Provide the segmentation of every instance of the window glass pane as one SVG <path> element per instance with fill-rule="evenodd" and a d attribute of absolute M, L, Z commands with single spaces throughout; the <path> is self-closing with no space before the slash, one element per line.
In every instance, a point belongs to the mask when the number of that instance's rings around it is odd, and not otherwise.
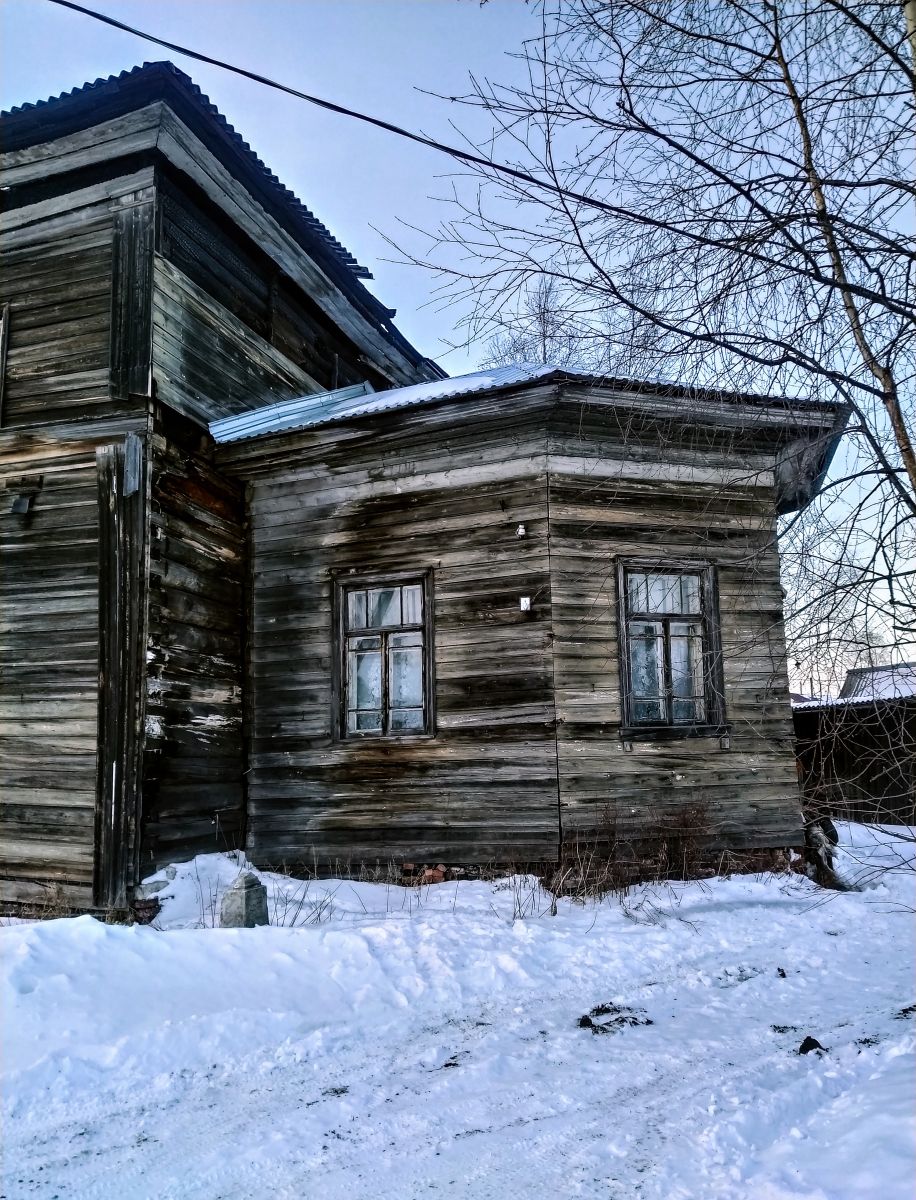
<path fill-rule="evenodd" d="M 680 584 L 681 576 L 669 574 L 648 575 L 648 603 L 644 611 L 656 614 L 665 614 L 680 612 L 681 597 Z"/>
<path fill-rule="evenodd" d="M 699 614 L 701 610 L 700 589 L 700 578 L 696 575 L 686 574 L 681 577 L 681 604 L 680 611 L 684 614 Z"/>
<path fill-rule="evenodd" d="M 671 677 L 673 700 L 672 719 L 676 722 L 693 722 L 705 719 L 705 692 L 703 642 L 701 628 L 698 624 L 672 623 L 670 645 Z"/>
<path fill-rule="evenodd" d="M 698 696 L 704 692 L 703 669 L 703 642 L 698 626 L 672 623 L 671 628 L 670 653 L 672 680 L 672 690 L 675 696 Z"/>
<path fill-rule="evenodd" d="M 369 710 L 367 711 L 352 711 L 348 713 L 348 732 L 368 732 L 381 730 L 381 712 Z"/>
<path fill-rule="evenodd" d="M 660 699 L 653 701 L 635 701 L 633 705 L 633 719 L 635 723 L 644 722 L 659 722 L 664 720 L 663 707 L 663 703 Z"/>
<path fill-rule="evenodd" d="M 633 711 L 635 720 L 665 720 L 663 625 L 657 622 L 636 622 L 629 625 L 629 660 L 631 693 L 634 701 L 652 701 L 652 705 L 634 703 Z"/>
<path fill-rule="evenodd" d="M 424 717 L 422 708 L 413 709 L 393 709 L 390 713 L 390 729 L 402 731 L 407 730 L 415 730 L 422 731 Z"/>
<path fill-rule="evenodd" d="M 674 699 L 672 704 L 673 722 L 691 724 L 704 722 L 706 718 L 705 713 L 705 701 L 701 698 L 687 700 L 683 699 Z"/>
<path fill-rule="evenodd" d="M 401 625 L 401 606 L 400 602 L 401 588 L 388 588 L 386 589 L 371 589 L 367 591 L 368 605 L 368 625 L 372 628 Z"/>
<path fill-rule="evenodd" d="M 402 601 L 403 607 L 402 624 L 418 624 L 422 622 L 422 585 L 410 585 L 402 588 Z"/>
<path fill-rule="evenodd" d="M 347 595 L 348 619 L 348 629 L 361 629 L 366 627 L 366 591 L 350 591 Z"/>
<path fill-rule="evenodd" d="M 381 650 L 364 650 L 351 648 L 348 657 L 348 708 L 358 710 L 381 709 L 382 698 L 381 691 Z M 370 641 L 377 639 L 356 639 L 356 643 Z"/>
<path fill-rule="evenodd" d="M 423 635 L 421 631 L 406 633 L 394 633 L 389 635 L 389 646 L 397 648 L 412 647 L 421 647 L 423 644 Z"/>
<path fill-rule="evenodd" d="M 389 704 L 392 709 L 422 706 L 423 702 L 422 675 L 422 649 L 418 647 L 400 649 L 389 647 Z"/>
<path fill-rule="evenodd" d="M 645 574 L 632 573 L 627 576 L 628 606 L 629 612 L 646 612 L 648 608 L 647 585 L 647 578 Z"/>
<path fill-rule="evenodd" d="M 662 615 L 675 614 L 700 614 L 701 608 L 700 575 L 693 573 L 651 573 L 627 573 L 627 595 L 628 611 L 632 613 L 649 613 Z"/>

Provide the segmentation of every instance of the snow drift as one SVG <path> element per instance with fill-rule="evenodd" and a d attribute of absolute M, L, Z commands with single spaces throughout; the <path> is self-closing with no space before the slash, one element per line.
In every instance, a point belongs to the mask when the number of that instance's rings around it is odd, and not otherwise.
<path fill-rule="evenodd" d="M 449 883 L 415 889 L 334 880 L 308 883 L 265 875 L 274 926 L 251 930 L 211 929 L 220 894 L 246 864 L 237 856 L 206 856 L 159 875 L 163 910 L 155 928 L 106 926 L 88 916 L 2 928 L 6 1196 L 152 1198 L 321 1197 L 490 1197 L 512 1190 L 527 1197 L 741 1198 L 831 1200 L 910 1197 L 914 1167 L 913 905 L 912 843 L 852 826 L 842 828 L 841 871 L 864 891 L 827 894 L 799 876 L 760 876 L 632 889 L 623 903 L 558 904 L 555 917 L 534 879 Z M 826 1050 L 798 1054 L 809 1035 Z"/>

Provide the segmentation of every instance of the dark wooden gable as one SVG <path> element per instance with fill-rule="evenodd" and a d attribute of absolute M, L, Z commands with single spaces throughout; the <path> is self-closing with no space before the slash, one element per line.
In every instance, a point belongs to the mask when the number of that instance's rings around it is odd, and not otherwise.
<path fill-rule="evenodd" d="M 275 178 L 187 78 L 168 64 L 153 64 L 39 106 L 26 106 L 0 117 L 5 208 L 0 302 L 10 303 L 6 427 L 133 411 L 129 397 L 153 394 L 200 422 L 263 403 L 367 379 L 378 388 L 434 377 L 440 372 L 411 347 L 391 323 L 391 314 L 360 282 L 365 273 L 317 220 Z"/>

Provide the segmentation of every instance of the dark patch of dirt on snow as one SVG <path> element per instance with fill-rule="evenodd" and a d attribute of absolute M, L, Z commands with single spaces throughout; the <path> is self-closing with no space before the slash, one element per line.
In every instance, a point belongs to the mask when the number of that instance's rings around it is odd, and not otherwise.
<path fill-rule="evenodd" d="M 607 1003 L 593 1008 L 586 1014 L 579 1018 L 578 1024 L 580 1028 L 590 1029 L 593 1034 L 603 1034 L 616 1032 L 626 1027 L 651 1025 L 654 1021 L 646 1015 L 644 1010 Z"/>

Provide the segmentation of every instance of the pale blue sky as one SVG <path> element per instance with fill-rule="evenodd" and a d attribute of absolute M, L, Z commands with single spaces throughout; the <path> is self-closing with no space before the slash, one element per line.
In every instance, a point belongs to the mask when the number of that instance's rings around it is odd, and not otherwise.
<path fill-rule="evenodd" d="M 425 272 L 383 261 L 392 253 L 372 227 L 409 241 L 414 253 L 423 253 L 422 240 L 403 231 L 398 219 L 429 229 L 444 214 L 433 198 L 446 193 L 457 164 L 443 156 L 224 72 L 186 59 L 43 0 L 0 0 L 0 108 L 42 99 L 148 60 L 169 58 L 190 75 L 283 182 L 293 190 L 376 277 L 371 286 L 385 303 L 398 309 L 397 323 L 406 336 L 453 374 L 476 367 L 481 350 L 446 353 L 444 342 L 453 335 L 454 311 L 438 312 L 428 306 L 434 280 Z M 418 92 L 421 88 L 448 94 L 465 91 L 469 72 L 506 78 L 515 70 L 509 54 L 538 29 L 539 19 L 523 0 L 360 0 L 100 0 L 84 2 L 122 21 L 327 98 L 454 143 L 459 138 L 448 122 L 455 118 L 465 130 L 472 128 L 472 113 Z"/>

